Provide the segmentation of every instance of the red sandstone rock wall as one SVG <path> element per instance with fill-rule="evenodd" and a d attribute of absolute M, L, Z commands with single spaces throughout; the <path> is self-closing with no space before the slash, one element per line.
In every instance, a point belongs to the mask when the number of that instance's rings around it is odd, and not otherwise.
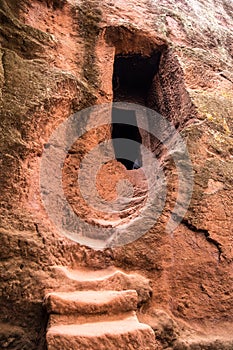
<path fill-rule="evenodd" d="M 127 270 L 137 270 L 151 279 L 153 286 L 153 297 L 148 313 L 155 308 L 163 309 L 172 317 L 183 321 L 188 327 L 221 333 L 224 326 L 229 337 L 233 315 L 232 265 L 233 259 L 232 221 L 233 203 L 232 179 L 233 167 L 232 113 L 233 109 L 232 98 L 233 8 L 230 0 L 212 1 L 121 1 L 24 1 L 0 0 L 0 37 L 1 145 L 0 179 L 1 189 L 1 333 L 0 344 L 5 349 L 42 349 L 47 316 L 42 307 L 44 291 L 55 283 L 51 277 L 50 266 L 58 264 L 73 266 L 90 266 L 95 269 L 114 264 Z M 124 247 L 95 251 L 60 236 L 49 220 L 41 202 L 39 190 L 39 167 L 44 146 L 53 130 L 73 113 L 93 104 L 112 101 L 112 79 L 114 54 L 140 53 L 147 56 L 153 47 L 165 48 L 162 55 L 160 70 L 154 80 L 153 87 L 157 92 L 157 104 L 164 115 L 178 124 L 187 143 L 195 174 L 193 195 L 188 211 L 183 221 L 172 235 L 167 234 L 164 229 L 168 213 L 172 206 L 175 174 L 172 164 L 165 164 L 168 178 L 168 198 L 164 214 L 147 234 L 138 240 Z M 94 135 L 90 140 L 95 143 L 101 139 L 102 135 Z M 108 198 L 112 191 L 111 187 L 103 194 Z"/>

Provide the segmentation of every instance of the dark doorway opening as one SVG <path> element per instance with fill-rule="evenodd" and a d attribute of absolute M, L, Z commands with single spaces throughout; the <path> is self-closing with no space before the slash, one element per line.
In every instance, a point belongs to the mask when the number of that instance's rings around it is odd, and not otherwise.
<path fill-rule="evenodd" d="M 159 51 L 155 51 L 151 56 L 147 57 L 143 56 L 139 54 L 125 55 L 116 55 L 114 63 L 113 84 L 113 101 L 124 101 L 136 103 L 140 104 L 145 105 L 152 82 L 155 75 L 158 71 L 161 54 Z"/>
<path fill-rule="evenodd" d="M 134 110 L 127 110 L 113 107 L 112 112 L 112 141 L 116 159 L 120 162 L 129 170 L 140 168 L 142 164 L 141 154 L 140 150 L 140 146 L 142 142 L 142 138 L 137 125 L 136 116 Z"/>
<path fill-rule="evenodd" d="M 114 60 L 113 83 L 113 102 L 129 102 L 147 106 L 147 100 L 154 76 L 158 72 L 161 53 L 160 51 L 154 51 L 151 56 L 143 56 L 139 54 L 123 55 L 116 55 Z M 136 169 L 142 167 L 142 159 L 140 149 L 140 145 L 142 142 L 142 137 L 138 128 L 137 123 L 136 116 L 134 111 L 113 108 L 112 113 L 112 133 L 113 145 L 116 159 L 122 163 L 128 170 Z M 137 142 L 133 144 L 126 141 L 132 140 Z M 121 140 L 116 140 L 116 138 L 121 138 Z"/>

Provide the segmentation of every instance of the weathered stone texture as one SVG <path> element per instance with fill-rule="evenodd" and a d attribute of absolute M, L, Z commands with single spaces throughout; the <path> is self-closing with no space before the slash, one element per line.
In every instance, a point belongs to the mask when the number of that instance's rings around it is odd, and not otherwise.
<path fill-rule="evenodd" d="M 0 216 L 1 276 L 0 288 L 1 328 L 0 347 L 8 349 L 35 350 L 44 349 L 45 332 L 47 317 L 42 305 L 45 290 L 53 290 L 57 283 L 51 265 L 88 266 L 99 269 L 114 265 L 129 271 L 139 271 L 152 281 L 153 300 L 139 311 L 158 319 L 158 314 L 149 311 L 151 307 L 162 309 L 183 328 L 195 333 L 219 335 L 219 339 L 213 339 L 208 343 L 201 338 L 181 340 L 175 346 L 173 335 L 165 345 L 180 349 L 232 349 L 233 295 L 233 247 L 232 232 L 233 192 L 232 188 L 233 168 L 233 84 L 232 65 L 233 43 L 233 8 L 231 0 L 149 1 L 107 1 L 40 0 L 26 1 L 0 0 L 0 155 L 1 212 Z M 168 162 L 164 165 L 168 180 L 168 199 L 163 214 L 155 226 L 145 236 L 126 246 L 111 250 L 95 251 L 60 236 L 47 217 L 40 198 L 39 187 L 39 170 L 42 152 L 53 130 L 72 113 L 94 104 L 111 101 L 113 94 L 111 81 L 112 77 L 114 54 L 137 54 L 148 55 L 154 47 L 162 50 L 162 64 L 153 86 L 157 93 L 157 100 L 151 99 L 170 120 L 174 121 L 187 143 L 195 175 L 195 184 L 191 202 L 185 218 L 172 235 L 165 233 L 165 223 L 174 203 L 175 192 L 174 188 L 175 168 Z M 96 133 L 89 141 L 97 144 L 104 135 Z M 111 184 L 102 192 L 108 199 L 112 190 Z M 85 153 L 88 145 L 81 141 L 80 154 Z M 163 330 L 155 333 L 163 345 Z M 150 292 L 145 288 L 145 299 Z"/>

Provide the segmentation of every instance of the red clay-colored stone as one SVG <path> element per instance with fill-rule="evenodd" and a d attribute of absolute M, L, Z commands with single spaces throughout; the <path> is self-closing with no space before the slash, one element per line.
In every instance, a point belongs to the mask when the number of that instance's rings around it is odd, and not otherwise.
<path fill-rule="evenodd" d="M 233 52 L 232 15 L 232 2 L 223 0 L 167 1 L 128 0 L 104 1 L 42 0 L 24 1 L 2 0 L 0 4 L 0 116 L 1 131 L 0 146 L 1 221 L 0 244 L 1 248 L 0 317 L 0 348 L 19 350 L 42 350 L 45 346 L 46 314 L 42 307 L 43 299 L 47 292 L 61 291 L 75 291 L 83 282 L 72 281 L 70 286 L 66 282 L 71 280 L 64 273 L 59 277 L 51 267 L 59 265 L 68 266 L 70 271 L 87 267 L 98 271 L 113 266 L 130 275 L 141 275 L 145 278 L 136 289 L 138 276 L 126 281 L 122 273 L 117 273 L 109 279 L 109 285 L 117 287 L 113 290 L 135 289 L 139 296 L 139 308 L 136 313 L 145 315 L 145 320 L 152 320 L 161 348 L 188 349 L 232 349 L 233 297 L 233 257 L 232 222 L 233 202 L 232 179 L 233 143 L 232 139 L 233 121 L 232 56 Z M 178 190 L 177 173 L 172 161 L 166 158 L 166 150 L 156 147 L 156 140 L 152 140 L 153 150 L 161 161 L 167 182 L 167 195 L 165 207 L 155 226 L 141 238 L 125 246 L 112 249 L 95 250 L 65 238 L 50 221 L 41 201 L 39 174 L 42 154 L 53 131 L 72 114 L 92 105 L 121 99 L 133 102 L 144 103 L 157 110 L 175 124 L 187 144 L 194 171 L 194 186 L 191 203 L 184 219 L 173 233 L 169 234 L 165 228 L 175 203 Z M 81 197 L 76 181 L 80 160 L 90 149 L 112 135 L 108 126 L 89 132 L 74 144 L 64 164 L 63 189 L 72 208 L 89 223 L 103 225 L 119 224 L 121 219 L 118 214 L 104 216 L 90 208 Z M 117 95 L 112 86 L 115 55 L 139 55 L 149 58 L 154 49 L 161 52 L 161 60 L 146 98 L 139 96 Z M 100 195 L 108 202 L 116 198 L 116 185 L 120 179 L 127 179 L 133 184 L 135 198 L 148 190 L 140 169 L 128 172 L 121 163 L 114 161 L 100 168 L 96 183 Z M 151 331 L 138 324 L 131 334 L 151 336 Z M 122 219 L 127 224 L 128 214 L 137 217 L 137 210 L 133 206 Z M 110 339 L 121 340 L 133 341 L 129 334 Z M 104 291 L 107 285 L 104 277 L 100 282 Z M 109 339 L 101 334 L 99 338 L 109 344 Z M 138 209 L 143 208 L 145 202 L 139 201 Z M 59 334 L 58 346 L 64 347 Z M 161 309 L 167 316 L 162 315 L 154 309 Z M 74 337 L 74 344 L 81 340 Z M 146 144 L 146 135 L 141 133 Z M 89 285 L 97 284 L 88 280 Z M 106 239 L 103 233 L 100 239 Z"/>

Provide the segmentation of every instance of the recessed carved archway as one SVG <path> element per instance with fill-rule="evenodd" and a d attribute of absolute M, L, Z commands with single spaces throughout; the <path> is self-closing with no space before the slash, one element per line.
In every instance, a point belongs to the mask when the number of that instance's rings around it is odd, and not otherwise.
<path fill-rule="evenodd" d="M 112 111 L 112 127 L 110 124 L 87 133 L 73 146 L 67 158 L 64 168 L 64 190 L 75 212 L 92 224 L 103 227 L 113 227 L 126 222 L 133 217 L 137 217 L 138 213 L 143 206 L 146 196 L 145 178 L 143 174 L 143 166 L 146 162 L 146 157 L 142 150 L 141 144 L 149 149 L 160 160 L 164 159 L 163 145 L 146 131 L 150 128 L 145 117 L 145 129 L 142 124 L 142 115 L 123 108 L 120 114 L 126 122 L 128 118 L 134 119 L 134 126 L 117 120 L 116 114 Z M 146 33 L 122 27 L 109 27 L 104 29 L 96 46 L 96 63 L 98 68 L 100 83 L 100 96 L 99 103 L 120 101 L 134 103 L 148 107 L 160 113 L 169 120 L 182 127 L 190 117 L 192 110 L 183 79 L 182 70 L 175 56 L 166 44 L 161 40 L 151 37 Z M 99 194 L 106 200 L 114 200 L 117 195 L 116 187 L 119 180 L 126 179 L 133 183 L 135 200 L 131 201 L 131 205 L 121 214 L 105 214 L 93 211 L 82 199 L 76 185 L 77 171 L 84 156 L 93 147 L 107 140 L 112 139 L 116 159 L 103 165 L 96 177 Z M 124 138 L 135 141 L 137 145 L 129 156 L 122 157 L 118 152 L 116 138 Z"/>

